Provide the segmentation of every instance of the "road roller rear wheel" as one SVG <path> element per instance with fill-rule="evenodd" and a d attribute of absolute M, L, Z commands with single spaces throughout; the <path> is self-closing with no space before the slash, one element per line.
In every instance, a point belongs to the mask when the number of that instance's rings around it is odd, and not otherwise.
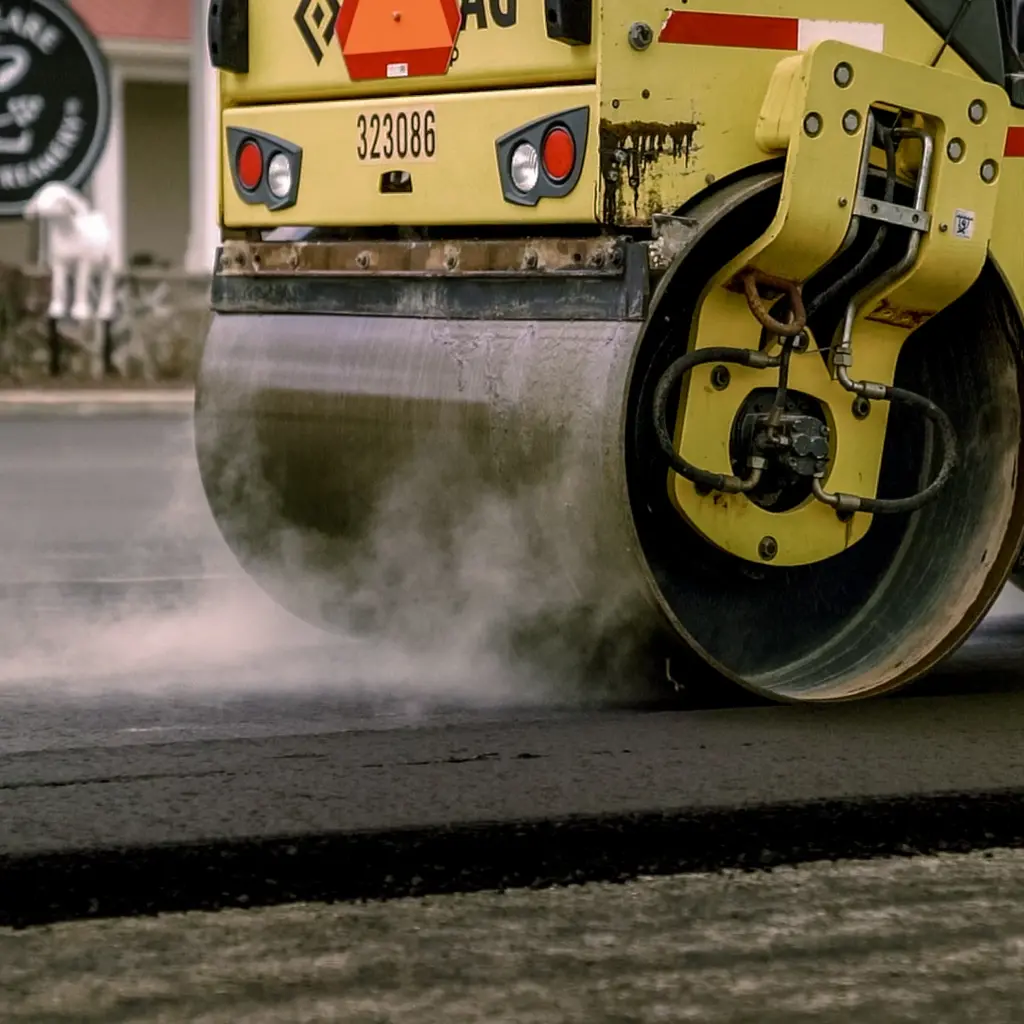
<path fill-rule="evenodd" d="M 843 553 L 814 564 L 783 567 L 740 560 L 708 542 L 686 525 L 666 496 L 666 464 L 657 446 L 651 412 L 654 386 L 670 362 L 680 354 L 679 337 L 685 338 L 708 276 L 690 268 L 722 266 L 762 233 L 775 211 L 778 187 L 768 185 L 730 213 L 697 243 L 664 286 L 656 311 L 640 343 L 630 390 L 627 456 L 631 505 L 652 588 L 679 638 L 720 672 L 756 692 L 776 699 L 825 701 L 861 697 L 891 690 L 926 672 L 965 639 L 1000 592 L 1019 548 L 1024 508 L 1017 469 L 1021 443 L 1021 414 L 1018 388 L 1022 334 L 1015 308 L 997 271 L 989 265 L 969 293 L 912 335 L 899 356 L 895 384 L 927 395 L 950 415 L 956 430 L 961 457 L 955 476 L 934 502 L 912 515 L 875 516 L 867 536 Z M 890 412 L 879 491 L 880 498 L 907 495 L 935 476 L 935 451 L 921 420 L 895 405 Z M 685 678 L 690 663 L 682 657 L 675 673 Z"/>

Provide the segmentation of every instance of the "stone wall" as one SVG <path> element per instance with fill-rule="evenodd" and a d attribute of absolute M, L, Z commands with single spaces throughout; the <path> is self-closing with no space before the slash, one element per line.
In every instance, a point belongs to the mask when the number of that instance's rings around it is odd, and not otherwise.
<path fill-rule="evenodd" d="M 123 274 L 118 283 L 118 315 L 111 327 L 114 374 L 104 373 L 102 325 L 82 325 L 67 321 L 58 325 L 62 356 L 61 374 L 55 381 L 69 383 L 114 380 L 137 383 L 192 383 L 208 321 L 210 282 L 209 276 L 146 268 Z M 46 315 L 50 290 L 50 277 L 45 268 L 0 266 L 0 386 L 54 383 L 50 373 L 50 326 Z"/>

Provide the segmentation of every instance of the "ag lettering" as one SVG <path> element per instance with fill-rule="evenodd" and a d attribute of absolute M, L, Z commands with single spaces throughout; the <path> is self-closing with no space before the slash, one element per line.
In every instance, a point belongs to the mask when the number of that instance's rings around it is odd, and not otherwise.
<path fill-rule="evenodd" d="M 469 27 L 474 27 L 480 29 L 487 29 L 490 23 L 500 28 L 509 28 L 515 26 L 517 22 L 517 8 L 518 0 L 463 0 L 462 9 L 462 31 Z M 475 19 L 471 24 L 470 18 Z M 491 18 L 488 22 L 488 13 Z"/>

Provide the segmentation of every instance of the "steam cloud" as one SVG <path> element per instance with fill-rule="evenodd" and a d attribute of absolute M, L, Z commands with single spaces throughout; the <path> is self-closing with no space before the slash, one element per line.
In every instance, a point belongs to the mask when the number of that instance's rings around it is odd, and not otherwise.
<path fill-rule="evenodd" d="M 237 518 L 246 530 L 260 526 L 259 562 L 268 591 L 312 618 L 330 619 L 334 632 L 323 632 L 282 609 L 241 571 L 213 527 L 196 471 L 190 426 L 182 425 L 171 502 L 145 530 L 118 564 L 119 575 L 141 581 L 87 587 L 87 599 L 69 598 L 65 573 L 53 571 L 41 581 L 39 564 L 7 565 L 5 578 L 32 577 L 29 600 L 6 600 L 0 623 L 0 693 L 202 695 L 319 691 L 382 701 L 532 704 L 598 694 L 587 682 L 585 660 L 596 655 L 595 636 L 622 611 L 617 595 L 607 595 L 600 608 L 588 603 L 556 563 L 567 558 L 564 534 L 545 535 L 546 508 L 563 507 L 573 498 L 571 473 L 558 472 L 513 493 L 482 489 L 467 501 L 451 501 L 457 484 L 428 455 L 407 466 L 377 498 L 369 531 L 346 555 L 342 571 L 316 572 L 330 543 L 316 532 L 295 530 L 281 521 L 274 497 L 245 474 L 255 456 L 250 439 L 238 439 L 224 468 L 225 487 L 238 472 Z M 168 585 L 148 578 L 153 564 L 146 551 L 167 546 L 190 552 L 189 581 Z M 564 627 L 586 621 L 570 638 Z M 528 654 L 518 649 L 528 634 Z"/>
<path fill-rule="evenodd" d="M 155 520 L 141 525 L 142 535 L 128 539 L 116 571 L 122 581 L 68 590 L 69 570 L 46 568 L 31 554 L 5 561 L 2 576 L 8 591 L 0 605 L 0 695 L 199 695 L 203 697 L 318 692 L 411 710 L 438 703 L 517 706 L 616 697 L 591 672 L 595 663 L 632 695 L 636 684 L 624 671 L 634 652 L 619 626 L 629 618 L 632 596 L 605 589 L 597 602 L 585 583 L 590 565 L 601 561 L 601 551 L 587 550 L 563 513 L 587 492 L 570 460 L 553 464 L 545 475 L 516 487 L 465 487 L 474 471 L 449 450 L 440 462 L 426 444 L 375 498 L 368 531 L 340 558 L 326 537 L 285 525 L 271 489 L 255 484 L 249 471 L 257 455 L 250 438 L 232 438 L 222 476 L 225 488 L 234 490 L 235 527 L 259 534 L 255 563 L 268 590 L 313 619 L 331 620 L 332 633 L 313 627 L 285 610 L 241 571 L 212 523 L 197 473 L 189 423 L 175 429 L 172 496 Z M 180 554 L 171 570 L 191 577 L 179 582 L 153 580 L 153 551 L 163 549 Z M 1009 586 L 991 612 L 991 619 L 1020 617 L 1024 596 Z M 609 648 L 598 641 L 605 634 L 615 637 Z M 335 567 L 316 572 L 333 557 Z M 22 590 L 10 583 L 31 580 Z"/>

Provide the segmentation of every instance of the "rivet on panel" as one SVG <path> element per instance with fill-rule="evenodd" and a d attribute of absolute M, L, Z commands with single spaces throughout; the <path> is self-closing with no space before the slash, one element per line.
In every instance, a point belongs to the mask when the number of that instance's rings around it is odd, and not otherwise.
<path fill-rule="evenodd" d="M 821 115 L 815 112 L 810 112 L 805 117 L 803 124 L 804 130 L 807 135 L 812 138 L 816 137 L 821 133 L 823 125 Z"/>
<path fill-rule="evenodd" d="M 851 65 L 845 62 L 838 63 L 834 70 L 834 80 L 837 85 L 842 88 L 846 88 L 852 83 L 853 77 L 853 70 Z"/>

